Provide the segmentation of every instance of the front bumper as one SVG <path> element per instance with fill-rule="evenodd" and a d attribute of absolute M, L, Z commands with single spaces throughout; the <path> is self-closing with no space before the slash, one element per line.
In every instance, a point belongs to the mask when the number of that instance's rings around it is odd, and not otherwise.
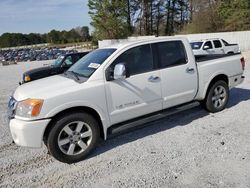
<path fill-rule="evenodd" d="M 42 147 L 43 139 L 44 132 L 46 127 L 50 121 L 50 119 L 41 120 L 33 121 L 26 121 L 15 119 L 11 119 L 9 123 L 11 134 L 13 139 L 16 144 L 20 146 L 31 147 L 35 147 L 37 148 Z"/>

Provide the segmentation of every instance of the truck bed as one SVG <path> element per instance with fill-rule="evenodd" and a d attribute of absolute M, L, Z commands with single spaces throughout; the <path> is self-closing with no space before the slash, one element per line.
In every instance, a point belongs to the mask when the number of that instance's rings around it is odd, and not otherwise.
<path fill-rule="evenodd" d="M 205 91 L 207 90 L 208 86 L 213 78 L 217 75 L 226 75 L 228 79 L 228 84 L 230 89 L 231 88 L 237 85 L 241 82 L 242 78 L 241 77 L 243 73 L 243 71 L 241 61 L 242 56 L 240 52 L 236 54 L 224 55 L 219 55 L 195 56 L 195 57 L 197 65 L 199 80 L 199 90 L 197 95 L 197 99 L 201 99 L 202 100 L 205 96 Z"/>
<path fill-rule="evenodd" d="M 233 54 L 216 54 L 212 55 L 214 54 L 208 55 L 195 55 L 195 59 L 197 63 L 198 63 L 211 60 L 222 58 L 232 56 L 239 55 L 242 53 L 237 53 Z"/>

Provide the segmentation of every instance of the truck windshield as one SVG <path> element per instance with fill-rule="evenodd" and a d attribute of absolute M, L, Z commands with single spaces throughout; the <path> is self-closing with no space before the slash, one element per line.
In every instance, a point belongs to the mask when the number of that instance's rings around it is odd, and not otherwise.
<path fill-rule="evenodd" d="M 193 50 L 197 50 L 200 49 L 203 43 L 204 42 L 191 42 L 190 44 Z"/>
<path fill-rule="evenodd" d="M 61 66 L 61 63 L 64 58 L 64 56 L 60 56 L 51 64 L 53 67 L 57 67 Z"/>
<path fill-rule="evenodd" d="M 117 49 L 110 48 L 108 49 L 98 49 L 93 51 L 82 58 L 69 69 L 68 71 L 73 72 L 78 75 L 81 76 L 88 78 L 93 74 L 108 57 Z"/>

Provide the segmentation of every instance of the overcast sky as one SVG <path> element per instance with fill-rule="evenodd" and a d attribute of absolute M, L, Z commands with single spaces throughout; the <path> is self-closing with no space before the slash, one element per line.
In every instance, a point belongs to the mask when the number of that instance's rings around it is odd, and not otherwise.
<path fill-rule="evenodd" d="M 48 32 L 53 29 L 60 30 L 68 30 L 75 27 L 80 26 L 89 26 L 90 18 L 88 12 L 87 0 L 0 0 L 0 34 L 7 32 L 15 32 L 28 33 L 32 32 L 39 33 L 44 33 Z"/>

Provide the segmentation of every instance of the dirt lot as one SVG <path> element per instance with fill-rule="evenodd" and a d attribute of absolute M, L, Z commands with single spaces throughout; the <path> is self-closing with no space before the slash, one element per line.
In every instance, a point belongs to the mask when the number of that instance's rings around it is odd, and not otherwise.
<path fill-rule="evenodd" d="M 6 112 L 8 97 L 12 93 L 21 77 L 22 72 L 32 67 L 39 66 L 45 62 L 18 63 L 18 65 L 4 66 L 0 66 L 0 111 L 1 115 L 0 130 L 0 187 L 121 187 L 236 187 L 250 187 L 250 61 L 248 61 L 245 74 L 246 80 L 237 88 L 231 90 L 230 102 L 225 110 L 219 113 L 214 114 L 210 114 L 199 107 L 194 108 L 150 124 L 146 127 L 114 138 L 102 143 L 87 160 L 75 164 L 69 165 L 58 162 L 48 155 L 45 147 L 41 149 L 31 149 L 19 147 L 12 143 L 6 119 Z"/>

